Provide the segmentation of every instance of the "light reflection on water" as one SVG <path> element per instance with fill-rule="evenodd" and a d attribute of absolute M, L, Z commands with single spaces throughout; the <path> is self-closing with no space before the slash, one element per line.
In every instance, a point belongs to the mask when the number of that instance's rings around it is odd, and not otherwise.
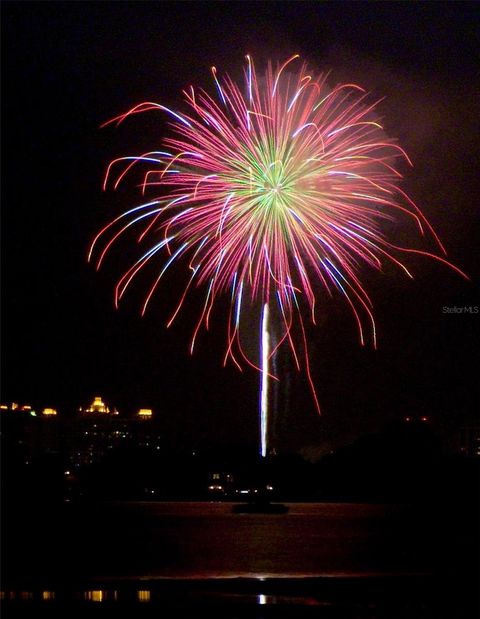
<path fill-rule="evenodd" d="M 26 591 L 1 591 L 2 605 L 37 609 L 43 617 L 40 607 L 47 603 L 49 612 L 54 609 L 67 617 L 75 609 L 99 607 L 103 616 L 112 617 L 120 612 L 140 612 L 139 605 L 156 616 L 165 616 L 165 609 L 171 609 L 175 616 L 208 616 L 214 619 L 237 619 L 246 613 L 253 619 L 264 619 L 268 617 L 296 619 L 315 616 L 356 619 L 442 619 L 465 616 L 453 614 L 446 615 L 433 612 L 439 606 L 431 596 L 431 582 L 397 581 L 386 582 L 382 579 L 361 579 L 364 583 L 355 582 L 329 578 L 322 581 L 306 583 L 288 582 L 285 587 L 281 581 L 256 581 L 240 582 L 227 580 L 215 585 L 196 582 L 190 587 L 190 581 L 150 581 L 147 588 L 140 588 L 140 583 L 127 582 L 117 584 L 117 588 L 40 590 Z"/>
<path fill-rule="evenodd" d="M 104 589 L 100 590 L 87 590 L 79 594 L 84 601 L 91 602 L 116 602 L 118 599 L 118 592 L 116 589 L 112 590 L 107 590 Z"/>
<path fill-rule="evenodd" d="M 89 590 L 65 592 L 63 589 L 58 592 L 53 590 L 31 591 L 8 591 L 4 590 L 0 591 L 0 601 L 22 601 L 51 602 L 59 599 L 72 601 L 74 599 L 90 603 L 115 602 L 123 600 L 132 600 L 131 591 L 124 591 L 119 594 L 118 589 L 89 589 Z M 151 591 L 143 589 L 136 591 L 136 600 L 140 602 L 151 602 Z"/>
<path fill-rule="evenodd" d="M 101 590 L 91 590 L 93 591 L 88 591 L 84 592 L 84 597 L 86 601 L 99 602 L 103 602 L 106 598 L 106 592 L 105 592 Z"/>
<path fill-rule="evenodd" d="M 137 598 L 139 602 L 150 602 L 151 600 L 151 592 L 148 590 L 141 590 L 137 591 Z"/>
<path fill-rule="evenodd" d="M 113 502 L 97 505 L 73 506 L 62 515 L 65 529 L 76 533 L 66 538 L 59 533 L 53 518 L 44 523 L 42 537 L 33 532 L 22 532 L 13 545 L 10 565 L 19 571 L 11 580 L 38 582 L 38 577 L 49 576 L 45 583 L 63 581 L 67 573 L 72 582 L 110 581 L 125 578 L 146 580 L 159 578 L 202 579 L 241 578 L 286 578 L 418 573 L 428 572 L 431 562 L 429 550 L 429 524 L 400 506 L 353 504 L 290 504 L 288 514 L 232 514 L 232 503 L 186 502 L 182 503 L 144 502 Z M 16 562 L 17 556 L 29 556 L 28 564 Z"/>
<path fill-rule="evenodd" d="M 165 603 L 217 602 L 254 605 L 259 613 L 292 604 L 299 607 L 357 605 L 365 610 L 361 617 L 378 617 L 368 610 L 370 603 L 393 604 L 392 608 L 412 596 L 412 608 L 431 604 L 430 593 L 418 585 L 429 582 L 436 559 L 443 568 L 458 564 L 444 551 L 450 538 L 430 517 L 409 506 L 346 504 L 290 504 L 289 514 L 234 514 L 227 503 L 126 503 L 104 504 L 86 508 L 72 507 L 63 521 L 74 534 L 67 538 L 58 532 L 51 519 L 45 521 L 42 534 L 22 528 L 13 545 L 14 557 L 28 557 L 28 563 L 20 560 L 11 585 L 0 592 L 0 599 L 7 603 L 49 603 L 49 609 L 66 602 L 104 609 L 121 604 L 144 604 L 146 608 L 155 609 Z M 388 600 L 382 597 L 385 577 L 391 582 Z M 27 583 L 38 583 L 38 590 L 29 591 Z M 176 592 L 173 600 L 170 591 L 172 586 Z M 60 588 L 62 582 L 67 584 L 67 590 Z"/>
<path fill-rule="evenodd" d="M 81 591 L 71 591 L 67 593 L 63 591 L 57 592 L 53 590 L 33 591 L 0 591 L 0 600 L 11 600 L 51 602 L 60 599 L 69 601 L 78 600 L 89 603 L 122 602 L 126 601 L 130 602 L 134 600 L 140 603 L 161 602 L 165 596 L 158 591 L 156 597 L 152 596 L 152 591 L 148 589 L 131 590 L 127 588 L 120 592 L 116 589 L 92 589 Z M 311 597 L 291 596 L 281 595 L 242 593 L 222 593 L 217 591 L 213 594 L 208 592 L 196 594 L 198 599 L 208 600 L 213 598 L 223 601 L 231 600 L 252 603 L 263 606 L 280 604 L 286 601 L 300 605 L 322 605 L 319 601 Z"/>

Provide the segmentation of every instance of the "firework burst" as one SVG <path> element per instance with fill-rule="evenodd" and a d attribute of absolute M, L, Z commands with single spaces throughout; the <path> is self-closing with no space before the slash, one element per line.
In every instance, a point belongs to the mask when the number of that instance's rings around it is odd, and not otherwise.
<path fill-rule="evenodd" d="M 274 69 L 270 64 L 262 78 L 256 75 L 252 59 L 246 56 L 245 81 L 241 87 L 228 77 L 220 79 L 214 66 L 211 71 L 217 91 L 215 98 L 203 90 L 185 89 L 185 111 L 177 112 L 157 103 L 145 102 L 104 124 L 119 123 L 138 113 L 157 110 L 169 114 L 171 133 L 158 150 L 114 160 L 107 168 L 104 186 L 116 187 L 137 168 L 142 165 L 141 194 L 150 197 L 110 222 L 93 240 L 89 255 L 99 268 L 112 244 L 129 231 L 137 230 L 140 257 L 120 278 L 115 288 L 115 305 L 123 298 L 131 282 L 148 264 L 159 263 L 157 275 L 145 296 L 142 308 L 144 314 L 166 271 L 176 263 L 187 268 L 186 286 L 168 321 L 170 327 L 194 287 L 204 288 L 205 296 L 190 347 L 192 352 L 199 329 L 208 324 L 215 301 L 223 294 L 231 296 L 224 364 L 229 358 L 241 369 L 245 362 L 258 367 L 241 346 L 240 317 L 247 308 L 262 308 L 263 339 L 268 308 L 274 310 L 282 326 L 282 335 L 267 351 L 270 359 L 281 344 L 289 346 L 297 368 L 305 368 L 318 407 L 310 371 L 304 320 L 315 321 L 316 302 L 321 295 L 342 294 L 351 309 L 362 346 L 369 338 L 376 347 L 376 332 L 372 303 L 360 279 L 364 266 L 381 271 L 385 262 L 391 262 L 409 277 L 413 276 L 402 258 L 414 252 L 437 260 L 464 274 L 444 259 L 445 250 L 434 231 L 415 203 L 400 188 L 399 162 L 412 165 L 405 151 L 386 135 L 374 112 L 378 102 L 370 102 L 367 93 L 357 84 L 341 84 L 329 89 L 325 75 L 315 79 L 304 65 L 294 72 L 298 59 L 296 55 Z M 382 230 L 385 220 L 394 220 L 409 218 L 423 237 L 430 235 L 438 253 L 394 245 Z"/>

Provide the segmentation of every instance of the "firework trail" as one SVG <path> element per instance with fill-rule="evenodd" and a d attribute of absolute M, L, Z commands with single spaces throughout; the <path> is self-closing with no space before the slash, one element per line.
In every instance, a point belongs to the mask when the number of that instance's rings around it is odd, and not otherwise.
<path fill-rule="evenodd" d="M 267 434 L 268 412 L 268 391 L 269 383 L 268 379 L 269 373 L 270 349 L 269 318 L 269 307 L 266 303 L 263 308 L 262 319 L 261 350 L 261 372 L 260 407 L 260 453 L 263 458 L 267 455 Z"/>
<path fill-rule="evenodd" d="M 157 264 L 157 275 L 144 298 L 142 315 L 159 286 L 164 273 L 175 263 L 187 274 L 184 289 L 166 325 L 170 327 L 193 288 L 204 288 L 204 300 L 190 346 L 192 353 L 200 327 L 208 327 L 215 301 L 223 294 L 231 296 L 224 364 L 230 359 L 240 370 L 245 362 L 262 371 L 261 409 L 266 416 L 268 379 L 279 380 L 270 372 L 269 363 L 279 346 L 288 345 L 298 370 L 305 369 L 317 409 L 318 403 L 310 371 L 305 324 L 307 319 L 315 324 L 316 300 L 322 295 L 342 294 L 351 309 L 362 346 L 369 338 L 376 348 L 376 330 L 372 303 L 360 279 L 365 266 L 381 272 L 386 261 L 413 277 L 403 258 L 416 253 L 443 262 L 466 277 L 458 268 L 446 261 L 444 247 L 421 211 L 400 187 L 399 163 L 412 164 L 404 150 L 386 135 L 374 112 L 378 102 L 370 102 L 364 89 L 355 84 L 341 84 L 329 89 L 325 74 L 315 79 L 304 64 L 293 72 L 299 61 L 296 54 L 275 69 L 269 64 L 264 76 L 257 78 L 252 58 L 246 56 L 245 83 L 239 87 L 229 76 L 220 79 L 214 66 L 212 71 L 217 97 L 191 87 L 183 92 L 186 111 L 178 112 L 153 102 L 143 102 L 104 124 L 120 123 L 137 114 L 149 111 L 165 112 L 170 118 L 171 133 L 157 150 L 113 160 L 107 168 L 104 185 L 116 189 L 126 176 L 141 171 L 141 194 L 151 196 L 107 224 L 92 241 L 89 256 L 99 269 L 111 245 L 128 232 L 136 233 L 141 257 L 119 278 L 114 294 L 116 307 L 134 278 L 148 265 Z M 399 221 L 409 219 L 423 236 L 429 236 L 437 249 L 432 252 L 396 245 L 381 231 L 386 220 Z M 254 307 L 261 308 L 258 320 L 261 330 L 261 367 L 243 349 L 240 336 L 240 316 Z M 268 327 L 269 310 L 281 319 L 282 332 L 274 346 L 269 346 Z M 262 420 L 262 438 L 267 424 Z"/>

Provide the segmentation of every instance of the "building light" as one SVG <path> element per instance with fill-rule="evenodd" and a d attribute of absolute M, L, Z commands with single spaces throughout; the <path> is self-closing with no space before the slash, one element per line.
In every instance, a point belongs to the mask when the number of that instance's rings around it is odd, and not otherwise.
<path fill-rule="evenodd" d="M 85 412 L 92 413 L 108 413 L 110 412 L 109 407 L 105 405 L 105 404 L 100 396 L 95 396 L 93 401 L 91 405 L 85 409 L 84 408 Z"/>
<path fill-rule="evenodd" d="M 29 411 L 33 408 L 29 405 L 23 405 L 21 408 L 22 411 Z"/>
<path fill-rule="evenodd" d="M 24 591 L 20 592 L 20 599 L 23 600 L 29 600 L 33 599 L 33 592 L 27 591 Z"/>
<path fill-rule="evenodd" d="M 11 406 L 11 410 L 16 410 L 18 408 L 18 404 L 14 402 L 12 402 Z"/>
<path fill-rule="evenodd" d="M 57 410 L 53 408 L 44 408 L 42 412 L 43 415 L 46 416 L 56 416 L 57 414 Z"/>
<path fill-rule="evenodd" d="M 0 406 L 0 410 L 8 410 L 8 406 L 4 404 L 1 404 Z"/>
<path fill-rule="evenodd" d="M 137 414 L 140 418 L 150 418 L 153 416 L 153 412 L 152 409 L 142 408 L 140 408 Z"/>
<path fill-rule="evenodd" d="M 429 419 L 427 416 L 422 416 L 421 419 L 422 422 L 426 422 L 430 420 Z"/>
<path fill-rule="evenodd" d="M 46 601 L 55 599 L 55 592 L 53 591 L 42 591 L 42 600 Z"/>
<path fill-rule="evenodd" d="M 100 602 L 104 601 L 104 591 L 100 590 L 94 590 L 90 591 L 86 591 L 84 594 L 85 599 L 89 601 L 98 602 Z"/>

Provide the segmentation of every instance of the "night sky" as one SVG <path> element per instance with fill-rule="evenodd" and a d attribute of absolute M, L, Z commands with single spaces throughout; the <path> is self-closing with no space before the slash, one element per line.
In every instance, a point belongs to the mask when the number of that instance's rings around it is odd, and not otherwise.
<path fill-rule="evenodd" d="M 379 329 L 379 351 L 360 347 L 353 318 L 342 300 L 327 303 L 318 327 L 309 331 L 312 366 L 323 416 L 316 416 L 304 375 L 290 374 L 289 406 L 278 415 L 279 448 L 314 456 L 408 413 L 428 414 L 446 442 L 461 425 L 476 419 L 478 404 L 478 357 L 480 314 L 444 314 L 443 307 L 480 306 L 478 250 L 479 172 L 479 4 L 455 3 L 143 2 L 3 2 L 2 7 L 3 51 L 2 401 L 66 408 L 88 403 L 97 394 L 119 408 L 152 406 L 164 427 L 182 444 L 251 446 L 257 442 L 258 376 L 252 369 L 240 374 L 232 365 L 222 369 L 225 335 L 225 305 L 219 307 L 210 333 L 203 333 L 193 358 L 187 351 L 198 307 L 188 307 L 171 329 L 165 330 L 165 319 L 176 300 L 163 287 L 145 317 L 141 319 L 142 281 L 135 285 L 118 312 L 113 307 L 113 285 L 137 254 L 123 242 L 98 274 L 86 261 L 88 245 L 96 231 L 116 215 L 139 202 L 131 188 L 104 193 L 101 188 L 105 167 L 112 158 L 158 147 L 167 126 L 159 114 L 140 116 L 119 128 L 98 128 L 103 122 L 142 101 L 156 101 L 182 110 L 181 90 L 192 83 L 214 91 L 209 67 L 239 77 L 246 53 L 253 55 L 258 70 L 269 59 L 281 61 L 299 52 L 315 73 L 330 70 L 332 83 L 355 80 L 377 97 L 387 97 L 378 107 L 388 133 L 397 137 L 415 164 L 407 173 L 402 187 L 414 198 L 442 238 L 452 261 L 471 276 L 469 283 L 444 266 L 420 257 L 408 261 L 417 276 L 413 282 L 387 267 L 385 275 L 362 273 L 373 298 Z M 421 240 L 400 229 L 397 237 L 420 248 Z"/>

